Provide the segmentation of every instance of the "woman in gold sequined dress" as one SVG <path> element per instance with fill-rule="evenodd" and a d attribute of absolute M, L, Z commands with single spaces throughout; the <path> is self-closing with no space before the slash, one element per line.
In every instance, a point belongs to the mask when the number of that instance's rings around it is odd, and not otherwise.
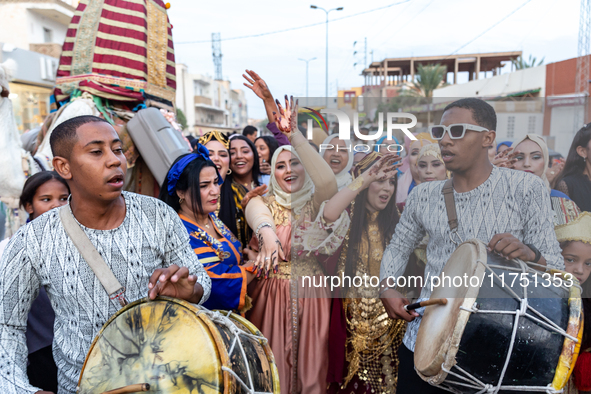
<path fill-rule="evenodd" d="M 405 321 L 389 319 L 378 297 L 377 287 L 354 287 L 340 289 L 340 294 L 335 294 L 332 310 L 330 335 L 331 339 L 329 381 L 328 393 L 394 393 L 396 389 L 398 360 L 396 354 L 405 331 Z M 340 254 L 338 266 L 338 276 L 344 273 L 345 277 L 379 277 L 382 254 L 393 233 L 399 217 L 395 199 L 396 187 L 396 165 L 391 165 L 400 159 L 394 155 L 383 155 L 373 152 L 362 160 L 353 170 L 354 181 L 321 207 L 325 229 L 329 231 L 333 222 L 345 210 L 349 212 L 351 223 Z"/>

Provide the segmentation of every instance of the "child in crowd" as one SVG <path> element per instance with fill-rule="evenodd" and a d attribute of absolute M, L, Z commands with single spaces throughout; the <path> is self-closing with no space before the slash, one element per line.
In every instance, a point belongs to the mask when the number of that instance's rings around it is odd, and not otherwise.
<path fill-rule="evenodd" d="M 584 212 L 575 218 L 570 220 L 566 224 L 555 226 L 556 235 L 561 247 L 565 265 L 565 270 L 570 273 L 578 280 L 582 287 L 582 297 L 584 320 L 584 330 L 578 359 L 573 374 L 574 385 L 581 392 L 591 391 L 591 281 L 589 278 L 591 271 L 591 213 Z"/>
<path fill-rule="evenodd" d="M 27 374 L 31 384 L 49 391 L 57 392 L 57 368 L 52 355 L 53 329 L 55 315 L 46 292 L 42 287 L 29 312 L 26 333 L 28 352 L 28 361 Z M 53 171 L 44 171 L 35 174 L 28 178 L 24 186 L 20 199 L 20 206 L 29 213 L 29 222 L 33 220 L 52 209 L 66 204 L 70 191 L 66 181 L 57 173 Z M 0 242 L 0 256 L 9 240 L 9 239 Z"/>

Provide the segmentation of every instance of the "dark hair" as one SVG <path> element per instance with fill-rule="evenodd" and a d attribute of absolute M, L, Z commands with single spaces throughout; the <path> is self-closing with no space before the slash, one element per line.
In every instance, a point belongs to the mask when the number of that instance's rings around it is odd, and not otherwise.
<path fill-rule="evenodd" d="M 19 204 L 22 208 L 26 208 L 26 204 L 32 204 L 35 195 L 39 187 L 40 187 L 47 182 L 52 180 L 56 180 L 60 182 L 65 186 L 68 191 L 68 195 L 70 191 L 69 187 L 65 179 L 60 176 L 57 172 L 53 171 L 42 171 L 31 176 L 27 179 L 24 185 L 20 198 Z"/>
<path fill-rule="evenodd" d="M 258 133 L 256 127 L 249 125 L 243 129 L 242 135 L 247 136 Z"/>
<path fill-rule="evenodd" d="M 256 148 L 253 142 L 244 136 L 238 135 L 230 139 L 230 149 L 231 149 L 233 141 L 240 140 L 246 142 L 252 151 L 254 157 L 252 170 L 252 177 L 253 181 L 257 187 L 261 185 L 259 180 L 261 175 L 260 169 L 259 156 Z"/>
<path fill-rule="evenodd" d="M 279 148 L 279 144 L 275 138 L 271 136 L 262 136 L 255 139 L 255 145 L 258 140 L 262 139 L 265 143 L 267 146 L 269 150 L 269 158 L 268 162 L 270 163 L 276 150 Z"/>
<path fill-rule="evenodd" d="M 72 118 L 58 125 L 52 132 L 50 138 L 50 144 L 53 156 L 63 157 L 69 159 L 71 153 L 74 145 L 77 139 L 77 135 L 76 133 L 78 128 L 85 124 L 92 123 L 105 123 L 110 124 L 105 120 L 97 116 L 83 115 Z"/>
<path fill-rule="evenodd" d="M 577 147 L 581 146 L 587 148 L 588 144 L 591 139 L 591 122 L 579 130 L 574 137 L 570 148 L 561 174 L 555 183 L 557 184 L 567 176 L 584 174 L 583 173 L 586 164 L 582 157 L 576 151 Z M 591 161 L 591 158 L 587 159 Z"/>
<path fill-rule="evenodd" d="M 453 108 L 462 108 L 471 110 L 474 119 L 479 126 L 484 127 L 490 130 L 496 130 L 497 124 L 497 117 L 494 108 L 489 104 L 483 100 L 475 98 L 465 98 L 453 102 L 445 107 L 443 113 Z"/>
<path fill-rule="evenodd" d="M 200 156 L 189 163 L 184 169 L 177 182 L 175 190 L 186 192 L 190 193 L 192 207 L 195 215 L 201 214 L 203 211 L 201 200 L 200 181 L 200 174 L 203 168 L 208 167 L 216 168 L 213 162 L 204 160 Z M 163 182 L 160 189 L 159 199 L 161 200 L 170 206 L 177 212 L 181 211 L 181 206 L 179 202 L 179 197 L 175 192 L 173 195 L 169 195 L 168 190 L 168 173 L 167 176 Z M 188 155 L 186 154 L 176 159 L 171 168 L 181 159 Z"/>
<path fill-rule="evenodd" d="M 364 189 L 354 200 L 354 208 L 350 226 L 348 248 L 345 266 L 345 276 L 352 278 L 356 275 L 356 267 L 357 263 L 360 259 L 359 250 L 364 229 L 368 229 L 368 214 L 366 207 L 368 193 L 368 189 Z M 394 177 L 395 185 L 394 191 L 387 206 L 378 214 L 378 227 L 381 233 L 382 243 L 382 247 L 385 249 L 393 234 L 396 226 L 399 220 L 399 215 L 396 203 L 397 181 L 397 176 Z"/>

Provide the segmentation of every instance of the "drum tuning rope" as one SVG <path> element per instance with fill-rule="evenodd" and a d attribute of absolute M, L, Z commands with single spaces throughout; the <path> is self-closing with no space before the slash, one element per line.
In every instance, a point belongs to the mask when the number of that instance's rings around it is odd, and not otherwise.
<path fill-rule="evenodd" d="M 239 336 L 242 335 L 257 341 L 262 341 L 265 345 L 268 341 L 265 337 L 241 331 L 228 317 L 233 312 L 229 311 L 227 316 L 225 316 L 218 311 L 212 312 L 203 310 L 199 310 L 196 314 L 198 315 L 202 313 L 206 314 L 211 320 L 224 326 L 232 333 L 233 337 L 232 343 L 227 355 L 231 357 L 237 344 L 244 360 L 248 360 L 247 356 Z M 222 365 L 222 370 L 232 375 L 248 394 L 274 394 L 271 392 L 261 392 L 255 391 L 249 364 L 247 361 L 245 364 L 249 381 L 247 385 L 232 369 Z"/>
<path fill-rule="evenodd" d="M 510 361 L 514 345 L 519 324 L 519 320 L 522 316 L 530 319 L 537 323 L 566 337 L 573 341 L 578 342 L 578 339 L 569 334 L 562 328 L 529 305 L 527 294 L 527 287 L 523 287 L 523 297 L 518 296 L 510 287 L 505 287 L 508 293 L 519 302 L 519 308 L 514 311 L 485 310 L 481 310 L 474 304 L 470 309 L 460 305 L 460 309 L 472 313 L 495 314 L 504 314 L 515 315 L 514 323 L 509 347 L 504 365 L 500 375 L 498 384 L 494 385 L 484 383 L 457 365 L 446 368 L 445 363 L 442 364 L 442 370 L 451 375 L 468 383 L 449 381 L 439 386 L 444 389 L 457 394 L 459 392 L 450 386 L 444 386 L 451 384 L 476 389 L 481 389 L 475 394 L 497 393 L 501 390 L 521 391 L 532 392 L 545 392 L 549 394 L 563 393 L 563 390 L 555 390 L 551 385 L 545 386 L 503 386 L 502 383 Z M 520 260 L 515 260 L 519 265 L 519 271 L 527 274 L 530 269 L 526 263 Z M 498 281 L 502 283 L 501 279 L 496 272 L 492 270 L 494 266 L 483 263 L 486 267 Z M 465 376 L 455 373 L 450 370 L 454 367 Z M 506 269 L 509 267 L 501 267 Z"/>

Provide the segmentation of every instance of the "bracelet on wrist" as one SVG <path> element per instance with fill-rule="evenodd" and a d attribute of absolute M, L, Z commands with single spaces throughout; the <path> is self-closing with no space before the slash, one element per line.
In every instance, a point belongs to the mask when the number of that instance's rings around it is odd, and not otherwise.
<path fill-rule="evenodd" d="M 535 264 L 538 263 L 541 257 L 541 253 L 534 245 L 530 244 L 526 244 L 526 246 L 530 248 L 535 254 L 534 260 L 531 262 Z"/>
<path fill-rule="evenodd" d="M 263 222 L 256 228 L 255 233 L 258 236 L 259 233 L 262 228 L 267 227 L 273 228 L 271 224 L 267 222 Z"/>

